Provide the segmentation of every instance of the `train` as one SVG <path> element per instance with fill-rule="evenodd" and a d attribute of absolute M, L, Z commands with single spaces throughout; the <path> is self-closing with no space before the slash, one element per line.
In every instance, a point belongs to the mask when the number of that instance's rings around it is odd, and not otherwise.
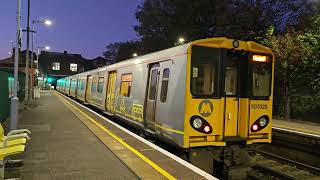
<path fill-rule="evenodd" d="M 57 91 L 97 108 L 118 120 L 126 123 L 139 129 L 143 132 L 171 145 L 181 148 L 190 162 L 211 173 L 218 167 L 225 169 L 230 167 L 245 164 L 249 161 L 246 156 L 248 149 L 256 144 L 271 143 L 272 119 L 272 110 L 275 56 L 269 48 L 255 42 L 216 37 L 198 40 L 164 50 L 137 57 L 107 66 L 57 80 Z"/>

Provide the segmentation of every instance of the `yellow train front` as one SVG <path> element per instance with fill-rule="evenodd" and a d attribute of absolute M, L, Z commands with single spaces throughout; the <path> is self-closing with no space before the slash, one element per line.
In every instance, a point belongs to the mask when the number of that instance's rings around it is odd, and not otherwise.
<path fill-rule="evenodd" d="M 263 46 L 253 42 L 247 42 L 235 40 L 217 39 L 211 41 L 201 40 L 194 42 L 188 51 L 187 84 L 186 88 L 185 127 L 184 145 L 191 149 L 190 156 L 190 160 L 207 171 L 212 173 L 214 163 L 222 165 L 224 169 L 233 166 L 245 166 L 249 164 L 249 160 L 245 148 L 255 143 L 271 143 L 272 119 L 272 110 L 274 62 L 274 56 L 271 50 Z"/>

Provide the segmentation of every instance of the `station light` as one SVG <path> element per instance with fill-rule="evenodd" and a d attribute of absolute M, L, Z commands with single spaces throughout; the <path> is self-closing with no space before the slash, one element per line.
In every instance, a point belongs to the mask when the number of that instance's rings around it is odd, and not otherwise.
<path fill-rule="evenodd" d="M 47 19 L 46 21 L 45 19 L 43 23 L 48 26 L 51 26 L 52 25 L 52 21 Z"/>
<path fill-rule="evenodd" d="M 50 77 L 48 77 L 47 80 L 48 84 L 49 83 L 53 82 L 54 79 Z"/>
<path fill-rule="evenodd" d="M 179 43 L 182 44 L 186 41 L 185 40 L 183 37 L 180 37 L 178 40 Z"/>

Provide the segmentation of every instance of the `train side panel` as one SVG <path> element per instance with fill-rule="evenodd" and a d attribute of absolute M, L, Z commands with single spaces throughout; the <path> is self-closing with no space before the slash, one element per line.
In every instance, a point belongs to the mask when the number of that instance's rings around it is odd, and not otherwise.
<path fill-rule="evenodd" d="M 147 78 L 147 64 L 138 64 L 138 65 L 116 68 L 116 72 L 115 91 L 114 104 L 113 110 L 116 115 L 133 123 L 140 126 L 143 126 L 143 115 L 144 99 L 146 91 L 145 90 Z"/>
<path fill-rule="evenodd" d="M 77 95 L 77 97 L 76 98 L 81 101 L 84 102 L 85 100 L 86 85 L 86 81 L 87 81 L 86 75 L 80 75 L 78 79 Z"/>

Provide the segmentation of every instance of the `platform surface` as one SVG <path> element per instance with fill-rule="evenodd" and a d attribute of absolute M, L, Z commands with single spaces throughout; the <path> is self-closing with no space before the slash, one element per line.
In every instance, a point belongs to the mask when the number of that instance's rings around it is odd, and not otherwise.
<path fill-rule="evenodd" d="M 273 119 L 273 127 L 280 128 L 297 131 L 300 132 L 311 134 L 320 135 L 320 123 L 316 123 L 307 121 L 287 120 L 281 120 Z"/>
<path fill-rule="evenodd" d="M 146 179 L 150 180 L 161 179 L 217 179 L 212 176 L 175 156 L 160 149 L 153 144 L 134 134 L 124 129 L 118 125 L 84 106 L 57 92 L 53 91 L 41 92 L 41 99 L 37 101 L 35 106 L 20 114 L 19 128 L 26 128 L 31 130 L 31 140 L 24 157 L 25 164 L 21 172 L 21 179 L 43 180 L 52 179 L 61 179 L 82 180 L 88 179 L 92 180 L 109 179 Z"/>
<path fill-rule="evenodd" d="M 25 164 L 21 172 L 21 179 L 28 180 L 50 180 L 57 179 L 80 180 L 88 179 L 92 180 L 101 179 L 139 179 L 131 170 L 108 149 L 83 123 L 50 92 L 40 94 L 42 99 L 38 101 L 35 106 L 25 111 L 21 114 L 20 128 L 27 128 L 31 130 L 31 140 L 26 150 L 24 159 Z"/>

